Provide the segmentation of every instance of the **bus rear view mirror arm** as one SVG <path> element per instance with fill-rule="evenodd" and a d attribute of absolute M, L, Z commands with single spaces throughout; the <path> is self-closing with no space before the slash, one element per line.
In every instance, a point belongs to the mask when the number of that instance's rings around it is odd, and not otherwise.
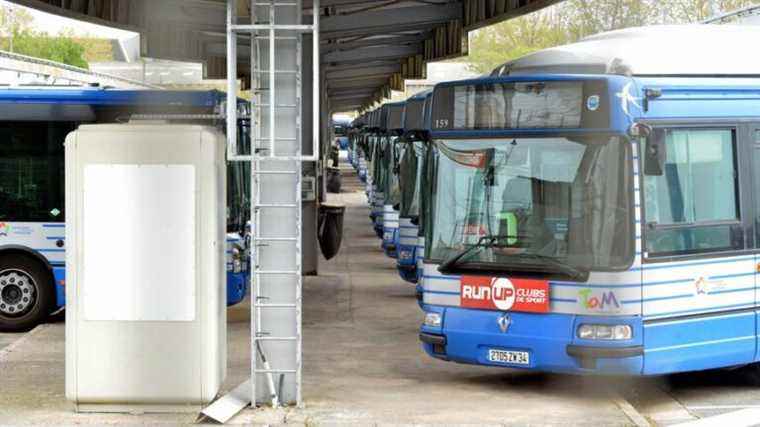
<path fill-rule="evenodd" d="M 665 143 L 666 137 L 666 131 L 663 129 L 653 129 L 647 138 L 645 147 L 644 158 L 644 175 L 659 176 L 663 175 L 667 156 Z"/>

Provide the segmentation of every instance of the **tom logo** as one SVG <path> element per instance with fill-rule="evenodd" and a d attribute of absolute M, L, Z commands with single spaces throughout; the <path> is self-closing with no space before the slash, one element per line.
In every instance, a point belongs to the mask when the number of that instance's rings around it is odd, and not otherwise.
<path fill-rule="evenodd" d="M 0 222 L 0 237 L 4 236 L 7 237 L 10 231 L 10 224 L 4 222 Z"/>
<path fill-rule="evenodd" d="M 461 306 L 468 308 L 486 309 L 506 311 L 543 312 L 549 312 L 549 286 L 548 281 L 542 280 L 498 278 L 483 276 L 462 276 L 460 283 L 460 290 Z"/>

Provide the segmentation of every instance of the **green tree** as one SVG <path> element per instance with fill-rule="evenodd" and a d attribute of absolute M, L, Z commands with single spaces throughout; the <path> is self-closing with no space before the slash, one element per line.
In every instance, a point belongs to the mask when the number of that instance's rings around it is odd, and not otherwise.
<path fill-rule="evenodd" d="M 470 34 L 469 61 L 471 69 L 476 72 L 487 73 L 500 64 L 520 57 L 537 50 L 574 42 L 584 37 L 601 32 L 646 25 L 694 23 L 702 21 L 713 15 L 734 10 L 754 4 L 760 4 L 760 0 L 568 0 L 529 15 L 517 18 L 478 30 Z"/>
<path fill-rule="evenodd" d="M 33 31 L 31 27 L 34 18 L 23 9 L 7 6 L 0 6 L 0 49 L 33 57 L 50 60 L 87 69 L 89 65 L 85 59 L 85 46 L 75 41 L 69 33 L 62 33 L 56 36 L 51 36 L 46 33 Z"/>
<path fill-rule="evenodd" d="M 82 68 L 88 68 L 88 64 L 84 57 L 85 49 L 82 45 L 67 37 L 51 37 L 44 33 L 24 32 L 20 32 L 13 35 L 13 39 L 14 52 L 33 57 L 45 59 Z"/>

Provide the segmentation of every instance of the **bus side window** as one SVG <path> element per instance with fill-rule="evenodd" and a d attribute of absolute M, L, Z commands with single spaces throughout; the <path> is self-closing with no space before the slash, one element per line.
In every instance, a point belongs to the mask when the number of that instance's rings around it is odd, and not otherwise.
<path fill-rule="evenodd" d="M 646 250 L 650 256 L 674 255 L 742 249 L 744 245 L 741 229 L 738 197 L 735 131 L 731 129 L 692 129 L 675 128 L 667 130 L 665 142 L 667 157 L 662 175 L 644 175 L 644 195 Z"/>

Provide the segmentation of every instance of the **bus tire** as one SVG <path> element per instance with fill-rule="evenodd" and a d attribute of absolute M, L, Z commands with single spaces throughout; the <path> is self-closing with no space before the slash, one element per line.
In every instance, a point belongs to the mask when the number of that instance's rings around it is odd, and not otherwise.
<path fill-rule="evenodd" d="M 16 254 L 0 255 L 0 332 L 21 332 L 30 330 L 46 319 L 53 309 L 55 302 L 55 290 L 51 274 L 42 263 L 27 256 Z"/>

